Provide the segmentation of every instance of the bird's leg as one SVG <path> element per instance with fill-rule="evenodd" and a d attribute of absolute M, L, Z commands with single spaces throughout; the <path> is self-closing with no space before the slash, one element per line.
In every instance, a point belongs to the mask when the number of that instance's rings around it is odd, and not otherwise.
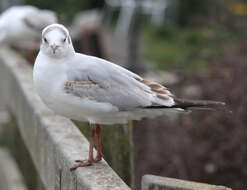
<path fill-rule="evenodd" d="M 92 165 L 93 161 L 94 163 L 93 153 L 94 139 L 95 133 L 95 129 L 93 124 L 90 124 L 90 141 L 89 152 L 89 156 L 88 160 L 84 161 L 78 160 L 76 160 L 77 163 L 69 170 L 72 171 L 78 168 L 79 167 L 83 167 Z"/>
<path fill-rule="evenodd" d="M 102 160 L 103 155 L 101 149 L 101 128 L 99 124 L 96 124 L 96 128 L 97 142 L 97 155 L 95 159 L 94 158 L 94 162 L 98 162 L 98 161 Z"/>

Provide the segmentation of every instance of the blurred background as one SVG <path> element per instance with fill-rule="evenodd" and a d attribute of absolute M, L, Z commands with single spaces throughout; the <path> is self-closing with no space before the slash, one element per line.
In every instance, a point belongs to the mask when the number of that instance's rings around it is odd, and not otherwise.
<path fill-rule="evenodd" d="M 74 43 L 75 49 L 80 52 L 101 57 L 121 65 L 146 78 L 160 82 L 168 87 L 176 96 L 191 99 L 206 99 L 226 102 L 229 111 L 204 111 L 200 110 L 194 111 L 190 114 L 180 114 L 149 120 L 135 121 L 131 138 L 133 146 L 133 168 L 131 172 L 133 176 L 124 178 L 127 183 L 133 185 L 136 190 L 140 190 L 141 178 L 144 174 L 152 174 L 227 186 L 233 189 L 245 190 L 247 183 L 247 94 L 247 62 L 247 0 L 241 0 L 119 0 L 62 0 L 58 1 L 52 0 L 48 1 L 38 0 L 0 0 L 0 6 L 2 11 L 17 5 L 32 5 L 42 9 L 48 9 L 57 13 L 59 22 L 69 27 Z M 37 53 L 29 52 L 23 55 L 32 63 Z"/>

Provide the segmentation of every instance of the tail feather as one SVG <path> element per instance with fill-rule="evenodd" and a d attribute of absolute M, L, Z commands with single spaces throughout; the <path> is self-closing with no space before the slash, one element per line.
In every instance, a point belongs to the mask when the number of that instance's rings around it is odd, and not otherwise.
<path fill-rule="evenodd" d="M 191 100 L 175 98 L 174 99 L 175 104 L 171 106 L 167 106 L 159 105 L 149 106 L 145 108 L 149 108 L 154 109 L 171 108 L 177 108 L 186 109 L 184 110 L 191 108 L 199 108 L 216 109 L 214 108 L 225 106 L 225 104 L 226 103 L 217 101 L 201 100 Z"/>

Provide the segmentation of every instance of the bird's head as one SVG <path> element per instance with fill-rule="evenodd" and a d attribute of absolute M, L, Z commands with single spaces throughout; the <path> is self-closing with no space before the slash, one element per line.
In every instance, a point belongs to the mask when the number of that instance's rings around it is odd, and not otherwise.
<path fill-rule="evenodd" d="M 52 24 L 43 29 L 42 34 L 42 40 L 40 48 L 40 52 L 41 51 L 45 54 L 51 57 L 61 58 L 65 57 L 69 54 L 74 53 L 74 51 L 70 36 L 68 31 L 63 25 L 59 24 Z"/>

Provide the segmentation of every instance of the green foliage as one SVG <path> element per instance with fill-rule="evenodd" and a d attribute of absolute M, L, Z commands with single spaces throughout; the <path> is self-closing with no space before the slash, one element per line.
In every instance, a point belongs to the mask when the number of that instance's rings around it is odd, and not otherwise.
<path fill-rule="evenodd" d="M 159 69 L 179 68 L 180 69 L 202 69 L 206 67 L 209 58 L 219 59 L 221 58 L 220 54 L 221 54 L 219 47 L 223 44 L 227 44 L 231 43 L 235 41 L 235 36 L 230 32 L 218 29 L 208 27 L 196 28 L 184 28 L 168 25 L 157 28 L 149 28 L 144 32 L 143 36 L 143 40 L 145 44 L 148 48 L 146 50 L 146 58 L 154 62 Z"/>

